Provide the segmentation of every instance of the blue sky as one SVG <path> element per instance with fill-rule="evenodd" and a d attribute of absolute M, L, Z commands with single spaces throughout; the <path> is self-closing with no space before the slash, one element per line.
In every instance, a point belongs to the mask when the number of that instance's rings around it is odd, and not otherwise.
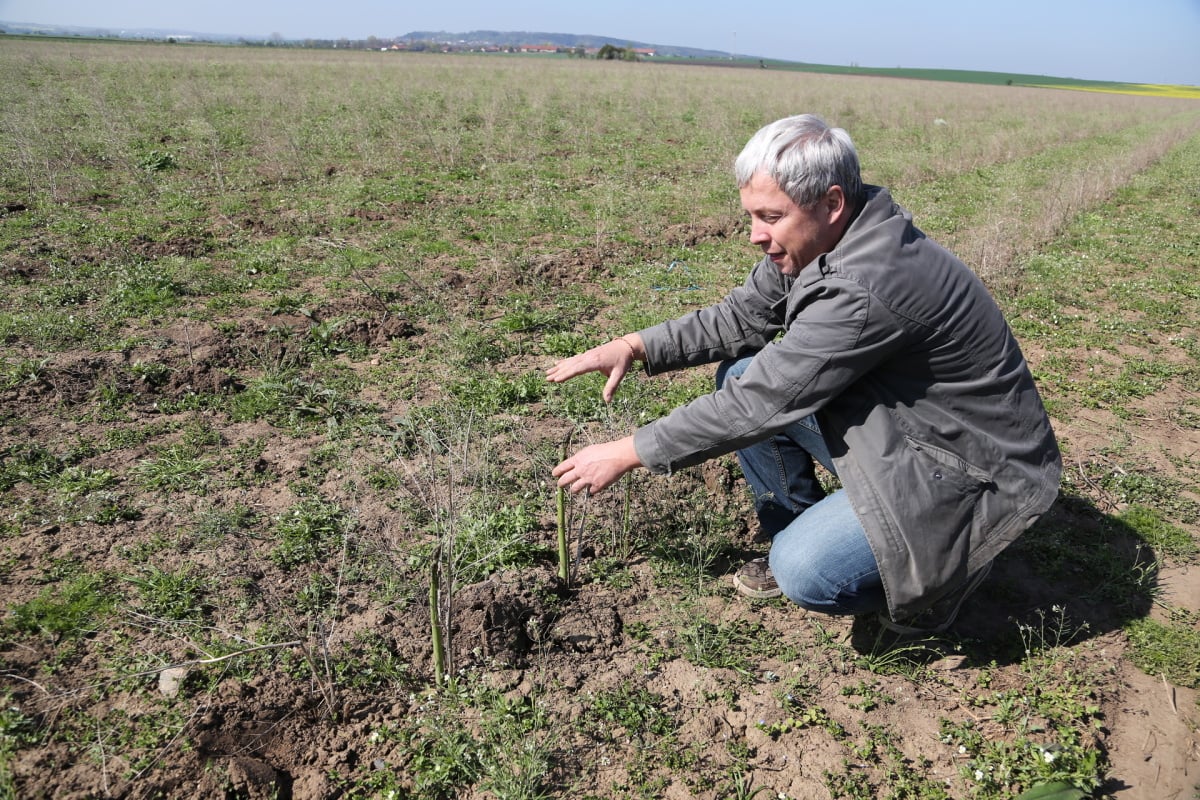
<path fill-rule="evenodd" d="M 712 0 L 605 0 L 585 4 L 562 0 L 450 0 L 418 3 L 408 0 L 79 0 L 0 0 L 0 20 L 109 27 L 165 28 L 262 37 L 276 32 L 289 39 L 387 37 L 418 30 L 468 31 L 478 29 L 593 34 L 655 44 L 689 46 L 763 57 L 841 65 L 968 69 L 1134 82 L 1200 85 L 1200 0 L 1011 0 L 1005 3 L 978 3 L 971 0 L 858 0 L 848 3 L 779 2 L 750 4 Z"/>

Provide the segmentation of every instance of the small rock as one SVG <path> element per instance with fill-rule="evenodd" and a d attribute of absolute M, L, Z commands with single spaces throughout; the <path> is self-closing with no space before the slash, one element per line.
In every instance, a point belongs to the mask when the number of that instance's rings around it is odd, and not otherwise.
<path fill-rule="evenodd" d="M 160 671 L 159 676 L 158 687 L 161 694 L 169 698 L 177 696 L 181 686 L 188 674 L 189 670 L 184 667 L 173 667 Z"/>

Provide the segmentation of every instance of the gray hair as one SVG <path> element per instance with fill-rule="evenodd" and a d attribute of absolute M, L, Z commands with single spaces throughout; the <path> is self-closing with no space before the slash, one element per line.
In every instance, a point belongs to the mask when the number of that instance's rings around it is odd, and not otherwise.
<path fill-rule="evenodd" d="M 817 202 L 835 185 L 840 186 L 850 204 L 857 204 L 863 191 L 858 156 L 850 136 L 844 129 L 831 127 L 819 116 L 804 114 L 778 120 L 758 130 L 745 146 L 735 161 L 734 170 L 739 189 L 744 188 L 756 174 L 761 172 L 771 178 L 800 207 L 810 207 Z"/>

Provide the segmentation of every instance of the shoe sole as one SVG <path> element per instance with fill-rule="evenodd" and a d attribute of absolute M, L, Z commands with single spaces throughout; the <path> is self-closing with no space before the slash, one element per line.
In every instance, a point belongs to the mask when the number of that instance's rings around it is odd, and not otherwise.
<path fill-rule="evenodd" d="M 733 583 L 736 591 L 743 596 L 753 599 L 772 599 L 782 596 L 782 591 L 777 586 L 770 589 L 761 589 L 755 588 L 743 582 L 739 575 L 735 574 L 733 578 Z"/>

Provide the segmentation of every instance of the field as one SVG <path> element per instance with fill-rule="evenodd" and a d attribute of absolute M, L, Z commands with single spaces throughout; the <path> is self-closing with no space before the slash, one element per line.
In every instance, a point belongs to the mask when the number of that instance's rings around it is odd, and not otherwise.
<path fill-rule="evenodd" d="M 1195 100 L 699 66 L 88 42 L 0 40 L 0 798 L 1015 798 L 1191 798 L 1200 782 L 1200 581 L 1196 580 L 1200 508 L 1200 107 Z M 956 250 L 988 282 L 1020 338 L 1055 422 L 1066 461 L 1060 502 L 1004 556 L 951 632 L 931 640 L 894 640 L 870 620 L 820 617 L 782 601 L 746 601 L 731 592 L 731 573 L 763 548 L 736 461 L 730 456 L 663 478 L 637 472 L 603 494 L 558 505 L 550 471 L 565 449 L 621 434 L 710 389 L 711 370 L 628 379 L 611 407 L 599 401 L 600 377 L 551 386 L 542 375 L 554 359 L 719 299 L 755 261 L 731 176 L 732 158 L 759 125 L 800 110 L 820 113 L 855 137 L 868 181 L 889 185 L 927 233 Z M 560 577 L 559 531 L 566 533 L 568 580 Z"/>

